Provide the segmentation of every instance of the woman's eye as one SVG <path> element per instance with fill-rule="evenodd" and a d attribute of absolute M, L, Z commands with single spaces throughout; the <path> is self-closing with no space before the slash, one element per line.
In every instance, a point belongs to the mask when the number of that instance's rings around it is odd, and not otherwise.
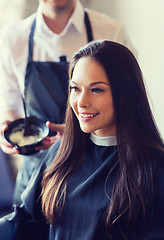
<path fill-rule="evenodd" d="M 75 86 L 70 86 L 70 93 L 73 89 L 76 93 L 77 92 L 81 90 L 77 87 Z"/>
<path fill-rule="evenodd" d="M 104 92 L 104 90 L 99 88 L 92 88 L 92 90 L 90 91 L 98 93 L 100 92 Z"/>

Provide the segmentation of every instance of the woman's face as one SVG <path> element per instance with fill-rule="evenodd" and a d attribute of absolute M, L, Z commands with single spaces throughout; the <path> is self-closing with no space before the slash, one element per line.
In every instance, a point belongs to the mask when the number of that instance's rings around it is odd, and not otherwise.
<path fill-rule="evenodd" d="M 107 77 L 106 73 L 101 65 L 96 61 L 90 58 L 81 58 L 77 63 L 74 70 L 72 78 L 70 81 L 70 104 L 73 110 L 79 121 L 80 126 L 83 132 L 88 133 L 94 132 L 93 133 L 99 136 L 111 136 L 116 134 L 116 130 L 115 123 L 113 102 L 110 85 Z"/>

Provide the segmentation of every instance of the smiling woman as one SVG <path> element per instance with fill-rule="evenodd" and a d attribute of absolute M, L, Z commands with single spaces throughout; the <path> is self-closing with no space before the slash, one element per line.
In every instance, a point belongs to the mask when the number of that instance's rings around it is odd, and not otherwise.
<path fill-rule="evenodd" d="M 59 239 L 104 239 L 111 239 L 118 240 L 123 239 L 134 240 L 164 237 L 164 225 L 163 221 L 164 211 L 163 203 L 164 159 L 164 146 L 154 122 L 147 97 L 140 68 L 133 54 L 125 46 L 109 41 L 97 41 L 89 44 L 75 53 L 70 64 L 70 87 L 69 98 L 66 115 L 66 125 L 62 142 L 55 158 L 45 173 L 42 182 L 42 208 L 47 218 L 52 224 L 53 237 L 60 236 Z"/>

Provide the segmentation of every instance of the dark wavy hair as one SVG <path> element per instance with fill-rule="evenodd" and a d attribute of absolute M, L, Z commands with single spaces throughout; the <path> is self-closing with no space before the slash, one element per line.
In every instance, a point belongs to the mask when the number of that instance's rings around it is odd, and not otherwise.
<path fill-rule="evenodd" d="M 113 222 L 117 220 L 125 211 L 128 215 L 129 222 L 135 221 L 141 211 L 145 215 L 147 204 L 150 200 L 152 188 L 152 162 L 151 155 L 153 151 L 164 152 L 164 146 L 158 130 L 155 124 L 149 104 L 144 84 L 141 70 L 134 56 L 128 48 L 118 43 L 106 40 L 89 43 L 78 51 L 73 57 L 69 67 L 70 80 L 73 74 L 76 63 L 82 58 L 89 58 L 97 61 L 102 66 L 106 73 L 111 87 L 115 114 L 118 155 L 118 162 L 120 170 L 114 186 L 108 211 L 106 222 L 107 228 Z M 65 122 L 65 129 L 61 144 L 56 156 L 49 168 L 45 171 L 42 183 L 42 208 L 48 220 L 54 222 L 56 214 L 62 211 L 68 182 L 73 172 L 79 165 L 83 159 L 76 156 L 83 156 L 85 139 L 87 135 L 81 130 L 77 119 L 70 106 L 68 98 L 68 101 Z"/>

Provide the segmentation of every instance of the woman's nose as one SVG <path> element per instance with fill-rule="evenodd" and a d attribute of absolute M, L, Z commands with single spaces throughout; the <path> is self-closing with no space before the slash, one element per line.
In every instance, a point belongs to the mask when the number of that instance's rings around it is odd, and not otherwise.
<path fill-rule="evenodd" d="M 90 99 L 87 93 L 83 92 L 82 92 L 79 97 L 78 102 L 78 106 L 81 108 L 88 107 L 90 104 Z"/>

